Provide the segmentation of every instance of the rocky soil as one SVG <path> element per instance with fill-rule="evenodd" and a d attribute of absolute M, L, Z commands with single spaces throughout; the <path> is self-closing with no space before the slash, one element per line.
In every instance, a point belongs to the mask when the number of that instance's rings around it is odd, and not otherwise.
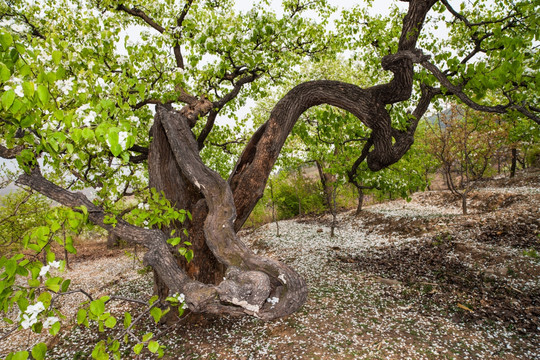
<path fill-rule="evenodd" d="M 165 359 L 540 359 L 540 172 L 525 174 L 517 179 L 499 179 L 480 183 L 470 199 L 470 215 L 461 215 L 458 199 L 443 190 L 415 194 L 410 202 L 400 200 L 368 207 L 358 218 L 351 211 L 340 214 L 336 237 L 329 237 L 330 216 L 294 219 L 279 222 L 280 236 L 276 236 L 276 224 L 268 224 L 257 229 L 244 231 L 241 237 L 258 253 L 275 257 L 293 266 L 306 278 L 310 289 L 308 301 L 299 312 L 283 319 L 266 323 L 251 317 L 235 318 L 202 317 L 194 314 L 167 324 L 155 325 L 149 316 L 137 329 L 141 334 L 151 330 L 166 347 Z M 65 276 L 72 279 L 72 288 L 83 288 L 95 295 L 112 294 L 146 300 L 152 295 L 152 278 L 147 274 L 140 274 L 138 262 L 121 251 L 103 252 L 104 240 L 98 243 L 89 241 L 79 245 L 79 252 Z M 79 298 L 66 298 L 60 308 L 68 317 L 62 321 L 65 332 L 53 338 L 20 331 L 0 342 L 0 358 L 9 350 L 26 348 L 38 341 L 46 341 L 53 347 L 48 359 L 87 359 L 97 339 L 114 335 L 114 330 L 104 335 L 73 325 L 72 315 Z M 110 309 L 120 317 L 129 308 L 135 317 L 141 310 L 126 303 L 118 302 Z M 122 349 L 125 359 L 134 358 L 126 344 Z M 154 358 L 149 352 L 142 352 L 141 359 Z M 0 334 L 7 331 L 8 326 L 0 322 Z"/>

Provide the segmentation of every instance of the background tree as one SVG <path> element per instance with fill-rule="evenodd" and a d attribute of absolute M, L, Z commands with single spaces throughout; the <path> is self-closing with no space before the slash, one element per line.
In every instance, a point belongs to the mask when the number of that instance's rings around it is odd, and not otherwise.
<path fill-rule="evenodd" d="M 461 198 L 463 214 L 467 214 L 467 196 L 474 188 L 474 182 L 482 178 L 491 167 L 494 156 L 503 144 L 506 135 L 504 129 L 490 116 L 474 112 L 454 105 L 445 112 L 439 114 L 427 137 L 427 141 L 430 145 L 429 149 L 431 153 L 439 159 L 447 186 L 450 191 Z"/>
<path fill-rule="evenodd" d="M 409 0 L 405 13 L 393 8 L 390 20 L 371 16 L 358 8 L 343 13 L 338 24 L 339 38 L 324 30 L 331 9 L 323 2 L 286 1 L 282 18 L 261 5 L 244 14 L 232 13 L 229 1 L 185 2 L 55 2 L 31 5 L 17 1 L 2 5 L 2 17 L 17 25 L 0 31 L 1 130 L 4 138 L 0 153 L 3 158 L 16 158 L 24 172 L 17 182 L 43 194 L 128 241 L 146 247 L 145 264 L 152 267 L 161 297 L 181 291 L 191 311 L 224 314 L 250 314 L 268 320 L 295 312 L 307 298 L 306 284 L 300 275 L 281 262 L 255 255 L 235 236 L 264 192 L 268 177 L 293 126 L 307 109 L 324 103 L 352 113 L 355 122 L 362 122 L 371 132 L 351 170 L 353 177 L 363 162 L 374 172 L 395 164 L 411 148 L 419 121 L 436 97 L 452 97 L 477 110 L 496 113 L 519 113 L 538 122 L 537 89 L 536 1 L 498 2 L 489 7 L 476 6 L 456 11 L 447 1 Z M 211 145 L 208 140 L 218 117 L 233 113 L 250 97 L 258 99 L 271 89 L 271 85 L 285 80 L 306 55 L 314 58 L 348 48 L 356 58 L 363 58 L 368 72 L 379 79 L 376 85 L 364 88 L 335 80 L 315 80 L 296 85 L 275 105 L 267 121 L 252 134 L 227 180 L 204 164 L 199 153 Z M 121 217 L 121 199 L 129 194 L 165 206 L 166 221 L 152 224 L 143 210 Z M 445 41 L 421 34 L 423 26 L 437 23 L 448 27 L 451 37 Z M 134 25 L 147 27 L 137 42 L 123 38 L 125 53 L 118 51 L 122 30 Z M 75 190 L 85 187 L 96 188 L 98 198 L 94 203 Z M 491 103 L 483 96 L 489 89 L 506 100 L 503 104 Z M 186 228 L 195 258 L 175 255 L 186 255 Z M 321 22 L 302 16 L 308 10 L 316 11 Z M 41 173 L 40 168 L 53 170 L 55 179 Z M 272 306 L 265 300 L 274 296 L 280 301 Z M 74 181 L 58 185 L 62 176 Z"/>

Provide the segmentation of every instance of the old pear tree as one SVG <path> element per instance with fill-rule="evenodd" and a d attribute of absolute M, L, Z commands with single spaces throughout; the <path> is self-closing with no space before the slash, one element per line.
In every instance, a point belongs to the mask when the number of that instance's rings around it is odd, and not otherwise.
<path fill-rule="evenodd" d="M 303 305 L 307 295 L 306 283 L 296 271 L 281 262 L 254 254 L 236 235 L 261 196 L 273 166 L 293 126 L 306 110 L 324 103 L 350 113 L 346 121 L 360 122 L 367 128 L 362 142 L 349 144 L 359 147 L 358 159 L 351 159 L 351 176 L 364 165 L 377 172 L 397 162 L 412 146 L 417 125 L 432 103 L 449 98 L 480 111 L 512 114 L 540 123 L 538 100 L 538 1 L 499 1 L 487 4 L 475 0 L 471 6 L 456 1 L 416 0 L 396 2 L 388 16 L 373 15 L 364 8 L 373 2 L 358 2 L 358 6 L 340 13 L 333 27 L 326 26 L 334 10 L 323 1 L 285 0 L 279 16 L 264 1 L 246 13 L 234 12 L 230 0 L 206 1 L 183 0 L 151 1 L 84 0 L 27 2 L 15 0 L 1 3 L 0 58 L 0 156 L 7 159 L 16 158 L 22 173 L 18 182 L 73 210 L 78 215 L 129 242 L 147 248 L 144 263 L 152 268 L 161 298 L 181 292 L 190 311 L 217 314 L 247 314 L 269 320 L 290 314 Z M 250 137 L 226 179 L 204 163 L 224 147 L 215 146 L 228 140 L 212 134 L 219 133 L 218 118 L 235 119 L 238 110 L 249 99 L 259 100 L 289 79 L 298 76 L 299 62 L 332 58 L 339 53 L 354 60 L 355 71 L 366 73 L 371 85 L 363 87 L 330 78 L 307 79 L 289 90 L 275 105 L 264 122 Z M 2 260 L 4 283 L 34 264 L 19 257 Z M 129 207 L 123 199 L 129 195 L 150 206 Z M 96 198 L 91 200 L 78 191 L 87 187 L 96 190 Z M 2 299 L 8 302 L 15 293 L 4 285 Z M 443 29 L 449 36 L 441 38 L 437 29 Z"/>

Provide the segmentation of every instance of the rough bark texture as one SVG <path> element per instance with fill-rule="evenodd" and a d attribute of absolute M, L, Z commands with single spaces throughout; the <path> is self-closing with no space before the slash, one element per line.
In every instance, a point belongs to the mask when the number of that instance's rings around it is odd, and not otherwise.
<path fill-rule="evenodd" d="M 167 199 L 178 209 L 183 209 L 192 213 L 192 221 L 187 220 L 183 225 L 178 223 L 163 231 L 169 232 L 175 229 L 177 234 L 182 234 L 182 228 L 188 229 L 189 240 L 192 244 L 191 248 L 196 255 L 189 264 L 184 257 L 175 252 L 175 256 L 178 262 L 190 277 L 203 283 L 218 284 L 224 276 L 225 268 L 215 257 L 206 244 L 203 228 L 203 224 L 207 214 L 207 209 L 200 191 L 186 179 L 175 159 L 159 117 L 156 117 L 152 130 L 152 140 L 149 151 L 149 185 L 159 191 L 163 191 Z"/>

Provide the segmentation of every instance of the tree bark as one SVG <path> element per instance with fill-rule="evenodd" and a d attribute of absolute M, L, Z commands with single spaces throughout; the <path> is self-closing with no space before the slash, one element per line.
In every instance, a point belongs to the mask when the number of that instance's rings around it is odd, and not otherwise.
<path fill-rule="evenodd" d="M 203 228 L 207 213 L 206 205 L 199 189 L 187 180 L 177 163 L 162 125 L 160 117 L 156 117 L 152 130 L 152 140 L 149 150 L 149 185 L 158 191 L 162 191 L 167 199 L 177 208 L 189 211 L 192 215 L 192 220 L 187 219 L 184 224 L 176 223 L 164 230 L 167 236 L 174 230 L 183 237 L 183 228 L 187 229 L 189 236 L 189 241 L 195 257 L 188 263 L 185 258 L 176 251 L 172 251 L 179 264 L 192 279 L 209 284 L 217 284 L 222 281 L 225 274 L 225 267 L 217 260 L 212 252 L 207 246 Z"/>
<path fill-rule="evenodd" d="M 515 177 L 516 170 L 517 164 L 517 148 L 513 147 L 511 150 L 512 157 L 511 159 L 511 163 L 510 176 L 511 178 Z"/>
<path fill-rule="evenodd" d="M 463 194 L 460 194 L 462 202 L 462 211 L 463 215 L 467 215 L 468 214 L 467 203 L 467 194 L 465 193 L 461 193 Z"/>

